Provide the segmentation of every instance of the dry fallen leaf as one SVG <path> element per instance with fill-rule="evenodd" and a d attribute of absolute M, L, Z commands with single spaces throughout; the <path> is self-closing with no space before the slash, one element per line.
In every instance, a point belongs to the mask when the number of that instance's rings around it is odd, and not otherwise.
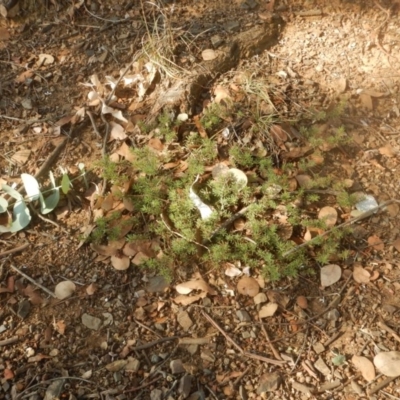
<path fill-rule="evenodd" d="M 71 281 L 62 281 L 56 285 L 54 292 L 56 297 L 61 300 L 65 299 L 72 295 L 75 291 L 76 289 L 76 285 Z"/>
<path fill-rule="evenodd" d="M 304 296 L 298 296 L 296 300 L 297 305 L 301 308 L 303 309 L 307 309 L 308 305 L 308 302 L 306 297 Z"/>
<path fill-rule="evenodd" d="M 325 221 L 326 224 L 328 228 L 332 228 L 336 223 L 337 222 L 338 214 L 335 208 L 328 206 L 321 208 L 318 215 L 318 219 L 321 220 Z"/>
<path fill-rule="evenodd" d="M 124 270 L 128 269 L 130 265 L 130 261 L 129 257 L 128 257 L 123 254 L 119 254 L 117 255 L 112 255 L 111 258 L 111 263 L 113 267 L 117 270 Z"/>
<path fill-rule="evenodd" d="M 384 146 L 379 148 L 379 150 L 380 154 L 381 154 L 388 157 L 392 157 L 396 156 L 398 152 L 396 151 L 390 143 L 386 143 Z"/>
<path fill-rule="evenodd" d="M 361 284 L 365 284 L 369 283 L 370 279 L 370 273 L 359 264 L 358 263 L 354 265 L 353 270 L 353 277 L 356 282 Z"/>
<path fill-rule="evenodd" d="M 375 369 L 373 363 L 367 358 L 362 356 L 354 355 L 351 361 L 360 372 L 365 380 L 370 381 L 374 380 L 376 375 L 375 373 Z"/>
<path fill-rule="evenodd" d="M 185 295 L 190 293 L 194 290 L 199 290 L 208 293 L 212 295 L 216 295 L 217 294 L 215 290 L 210 287 L 207 282 L 206 282 L 202 279 L 194 279 L 196 280 L 191 280 L 177 285 L 175 288 L 178 293 L 181 294 Z"/>
<path fill-rule="evenodd" d="M 62 335 L 66 334 L 65 333 L 66 325 L 64 320 L 59 320 L 61 321 L 57 321 L 54 325 L 55 330 Z"/>
<path fill-rule="evenodd" d="M 261 308 L 259 312 L 259 317 L 260 319 L 269 317 L 274 315 L 276 311 L 278 308 L 278 304 L 276 303 L 268 303 Z"/>
<path fill-rule="evenodd" d="M 376 235 L 373 235 L 368 238 L 368 242 L 369 246 L 373 247 L 375 250 L 380 251 L 384 250 L 384 244 L 380 238 Z"/>
<path fill-rule="evenodd" d="M 376 355 L 373 360 L 374 364 L 378 371 L 385 375 L 389 377 L 395 377 L 400 376 L 400 351 L 390 351 L 388 352 L 381 352 Z"/>
<path fill-rule="evenodd" d="M 400 236 L 398 237 L 397 237 L 393 243 L 392 243 L 395 249 L 399 252 L 400 252 Z"/>
<path fill-rule="evenodd" d="M 259 293 L 260 288 L 258 283 L 257 280 L 251 277 L 244 276 L 239 280 L 237 285 L 237 289 L 240 294 L 245 295 L 252 297 L 253 297 Z"/>
<path fill-rule="evenodd" d="M 330 264 L 325 266 L 321 268 L 321 285 L 325 287 L 327 287 L 339 281 L 342 272 L 340 267 L 338 265 L 334 264 Z"/>
<path fill-rule="evenodd" d="M 185 306 L 193 303 L 207 296 L 207 292 L 203 292 L 197 295 L 188 296 L 184 295 L 179 295 L 172 300 L 177 304 L 180 304 Z"/>

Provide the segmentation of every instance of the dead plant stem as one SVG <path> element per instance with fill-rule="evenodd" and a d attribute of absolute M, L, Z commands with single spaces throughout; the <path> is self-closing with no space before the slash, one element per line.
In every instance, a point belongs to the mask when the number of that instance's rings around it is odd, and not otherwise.
<path fill-rule="evenodd" d="M 340 229 L 353 224 L 374 214 L 381 209 L 393 203 L 400 203 L 400 200 L 391 199 L 382 203 L 376 207 L 372 209 L 367 211 L 362 214 L 335 227 L 315 237 L 309 241 L 301 244 L 291 249 L 283 254 L 283 257 L 285 257 L 301 248 L 312 245 L 312 243 L 319 239 L 328 235 L 334 230 Z"/>
<path fill-rule="evenodd" d="M 54 298 L 56 298 L 56 295 L 48 289 L 42 285 L 37 282 L 32 278 L 27 275 L 18 268 L 11 264 L 10 263 L 10 267 L 20 274 L 22 276 L 32 283 L 34 285 L 38 287 L 48 294 L 49 295 Z"/>
<path fill-rule="evenodd" d="M 240 353 L 249 358 L 271 364 L 277 365 L 281 365 L 286 364 L 286 361 L 280 361 L 259 355 L 251 353 L 252 352 L 245 351 L 233 340 L 205 311 L 201 310 L 202 315 L 225 337 L 227 341 L 233 345 Z"/>
<path fill-rule="evenodd" d="M 25 249 L 31 245 L 28 243 L 26 243 L 18 247 L 16 247 L 12 249 L 5 251 L 1 253 L 0 254 L 0 258 L 7 256 L 14 253 L 19 252 Z"/>

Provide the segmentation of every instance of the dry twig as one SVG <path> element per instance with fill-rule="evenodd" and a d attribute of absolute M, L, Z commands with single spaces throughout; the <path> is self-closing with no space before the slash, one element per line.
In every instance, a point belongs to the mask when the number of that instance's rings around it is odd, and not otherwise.
<path fill-rule="evenodd" d="M 243 350 L 221 327 L 204 311 L 202 309 L 201 312 L 206 319 L 225 337 L 227 341 L 231 343 L 240 353 L 249 358 L 256 360 L 265 362 L 271 364 L 277 365 L 281 365 L 286 364 L 286 361 L 280 361 L 272 359 L 259 355 L 254 354 Z"/>
<path fill-rule="evenodd" d="M 0 258 L 7 256 L 14 253 L 19 252 L 29 247 L 29 243 L 26 243 L 22 245 L 9 250 L 5 251 L 1 253 L 0 254 Z"/>
<path fill-rule="evenodd" d="M 18 268 L 11 264 L 10 263 L 10 267 L 20 274 L 22 276 L 32 283 L 34 285 L 38 287 L 51 296 L 51 297 L 56 298 L 56 295 L 48 289 L 42 285 L 38 283 L 32 278 L 27 275 Z"/>

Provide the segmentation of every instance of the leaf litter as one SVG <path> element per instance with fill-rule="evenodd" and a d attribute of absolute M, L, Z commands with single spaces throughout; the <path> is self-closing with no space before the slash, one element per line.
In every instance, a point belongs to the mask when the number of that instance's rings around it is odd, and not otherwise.
<path fill-rule="evenodd" d="M 317 366 L 308 358 L 307 353 L 295 349 L 302 349 L 302 344 L 311 345 L 308 337 L 300 337 L 302 326 L 298 321 L 307 320 L 308 314 L 312 318 L 319 315 L 318 306 L 323 308 L 330 307 L 331 310 L 342 314 L 341 320 L 333 320 L 324 317 L 331 313 L 318 317 L 318 322 L 325 332 L 339 331 L 339 328 L 348 315 L 349 305 L 345 303 L 352 303 L 352 317 L 357 321 L 362 321 L 366 314 L 380 307 L 380 298 L 371 299 L 363 285 L 353 285 L 353 281 L 349 282 L 346 287 L 345 280 L 352 272 L 352 264 L 348 267 L 339 257 L 332 257 L 327 263 L 325 262 L 322 265 L 334 263 L 342 270 L 343 280 L 337 280 L 337 270 L 324 270 L 325 277 L 321 276 L 321 285 L 325 287 L 322 295 L 312 284 L 304 284 L 302 272 L 299 277 L 291 278 L 289 286 L 278 287 L 276 284 L 266 281 L 263 286 L 258 278 L 256 280 L 258 289 L 254 282 L 244 284 L 240 281 L 242 273 L 247 266 L 236 264 L 236 260 L 229 260 L 232 265 L 222 263 L 224 273 L 222 277 L 215 271 L 202 275 L 204 278 L 201 283 L 191 283 L 188 286 L 195 285 L 191 293 L 181 294 L 184 298 L 191 299 L 187 304 L 183 299 L 179 306 L 170 302 L 168 295 L 175 292 L 167 285 L 153 283 L 152 279 L 158 275 L 152 276 L 152 272 L 143 272 L 141 267 L 148 260 L 154 259 L 163 251 L 153 243 L 152 239 L 131 237 L 128 242 L 124 240 L 124 236 L 131 233 L 136 229 L 136 225 L 128 223 L 117 236 L 123 241 L 117 245 L 111 239 L 91 246 L 100 258 L 87 260 L 84 263 L 71 266 L 73 254 L 72 245 L 65 245 L 65 239 L 58 236 L 57 242 L 60 242 L 59 255 L 63 255 L 62 246 L 69 248 L 65 253 L 63 265 L 56 267 L 61 269 L 54 273 L 54 269 L 52 268 L 53 277 L 61 273 L 68 278 L 84 277 L 85 287 L 87 287 L 85 296 L 91 296 L 92 305 L 97 304 L 97 295 L 106 308 L 116 315 L 120 314 L 123 317 L 118 321 L 120 325 L 111 325 L 110 328 L 116 336 L 118 330 L 118 338 L 127 343 L 128 349 L 126 354 L 118 360 L 114 360 L 119 355 L 110 350 L 110 343 L 116 343 L 117 337 L 102 338 L 100 329 L 92 329 L 97 326 L 99 320 L 101 323 L 107 323 L 104 316 L 104 322 L 98 316 L 102 316 L 101 313 L 95 317 L 92 311 L 84 314 L 94 318 L 90 324 L 85 316 L 85 323 L 89 324 L 80 327 L 86 335 L 88 328 L 99 336 L 93 336 L 93 343 L 90 343 L 92 337 L 86 339 L 88 343 L 79 347 L 84 351 L 89 351 L 101 360 L 102 365 L 105 366 L 100 373 L 97 370 L 70 370 L 71 375 L 84 377 L 86 380 L 94 376 L 96 381 L 101 382 L 104 377 L 104 370 L 112 372 L 114 381 L 125 383 L 127 388 L 130 383 L 126 381 L 125 369 L 129 352 L 133 351 L 141 357 L 140 349 L 135 349 L 135 346 L 140 347 L 142 342 L 151 343 L 151 341 L 157 341 L 159 336 L 167 338 L 176 332 L 170 327 L 176 321 L 176 315 L 179 315 L 179 320 L 183 329 L 194 337 L 188 339 L 198 339 L 198 333 L 210 333 L 210 327 L 202 320 L 201 314 L 197 312 L 197 306 L 203 306 L 212 309 L 212 314 L 216 320 L 224 323 L 221 325 L 229 327 L 235 323 L 235 313 L 231 313 L 230 308 L 246 307 L 250 303 L 253 307 L 257 297 L 257 306 L 261 308 L 248 311 L 256 319 L 266 300 L 265 294 L 273 288 L 274 293 L 269 293 L 268 299 L 276 310 L 268 317 L 267 334 L 281 339 L 283 342 L 273 345 L 278 348 L 278 357 L 280 352 L 282 358 L 299 359 L 298 367 L 302 366 L 296 370 L 296 380 L 307 381 L 307 385 L 297 383 L 296 386 L 292 376 L 284 366 L 279 373 L 252 375 L 254 379 L 254 387 L 259 394 L 275 391 L 287 386 L 292 392 L 319 393 L 324 396 L 324 391 L 330 391 L 333 386 L 328 386 L 328 383 L 333 385 L 334 382 L 331 381 L 330 368 L 334 367 L 339 377 L 345 367 L 342 354 L 358 354 L 357 349 L 351 349 L 350 345 L 340 341 L 340 337 L 335 340 L 332 335 L 333 342 L 323 347 L 320 358 L 328 366 L 328 374 L 316 376 Z M 130 130 L 126 109 L 117 107 L 119 101 L 123 98 L 116 96 L 112 99 L 114 102 L 105 105 L 105 100 L 115 86 L 118 69 L 113 78 L 107 78 L 104 82 L 100 82 L 103 78 L 94 78 L 91 80 L 92 92 L 86 109 L 95 110 L 99 105 L 105 113 L 111 127 L 110 138 L 120 150 L 118 155 L 127 160 L 133 160 L 127 144 L 130 140 L 127 132 Z M 131 97 L 133 110 L 151 92 L 156 77 L 160 70 L 153 64 L 139 63 L 133 66 L 123 80 L 123 84 L 132 88 L 136 96 Z M 373 268 L 369 263 L 367 268 L 357 267 L 361 278 L 353 271 L 354 282 L 374 284 L 381 296 L 387 296 L 396 290 L 396 281 L 390 281 L 385 286 L 380 278 L 382 273 L 386 280 L 387 275 L 396 270 L 397 262 L 392 258 L 385 260 L 385 263 L 380 263 L 380 260 L 373 259 Z M 290 130 L 283 130 L 283 127 L 276 124 L 272 125 L 275 127 L 265 129 L 266 132 L 272 132 L 272 139 L 279 149 L 286 152 L 282 159 L 301 160 L 311 149 L 302 143 L 297 143 L 294 146 L 288 137 L 290 137 Z M 79 304 L 87 309 L 79 310 L 74 305 L 74 298 L 66 297 L 66 302 L 60 303 L 66 319 L 56 318 L 58 328 L 55 331 L 68 337 L 70 330 L 74 332 L 75 321 L 71 316 L 76 317 L 91 308 L 87 300 L 79 300 Z M 25 287 L 23 292 L 14 293 L 12 279 L 4 280 L 2 296 L 6 297 L 9 305 L 18 304 L 18 296 L 25 294 L 34 306 L 36 303 L 38 309 L 42 307 L 40 304 L 46 301 L 41 297 L 40 290 L 33 286 L 22 286 Z M 210 357 L 216 352 L 216 348 L 207 348 L 210 344 L 194 345 L 197 349 L 190 348 L 193 353 L 189 353 L 194 359 L 199 361 L 200 368 L 224 371 L 217 357 Z M 241 395 L 244 398 L 246 396 L 244 385 L 241 385 L 240 378 L 243 373 L 246 380 L 252 374 L 251 367 L 249 372 L 243 371 L 244 363 L 237 364 L 235 357 L 230 353 L 225 355 L 228 358 L 230 368 L 235 370 L 227 375 L 231 381 L 222 388 L 223 393 L 234 395 L 237 394 L 230 384 L 233 380 L 237 379 L 234 383 L 238 384 Z M 120 206 L 125 215 L 135 212 L 131 202 L 126 199 L 123 201 L 115 195 L 106 195 L 98 209 L 93 212 L 99 212 L 99 215 L 110 216 L 112 211 Z M 241 343 L 247 352 L 255 349 L 243 343 L 255 341 L 264 333 L 256 328 L 253 330 L 241 324 L 232 335 L 237 342 Z M 214 94 L 216 103 L 225 106 L 236 94 L 244 95 L 238 91 L 233 90 L 234 85 L 239 88 L 237 81 L 231 85 L 220 82 L 215 87 Z M 50 57 L 42 48 L 37 54 L 43 54 L 41 61 L 35 56 L 25 65 L 35 66 L 35 68 L 42 68 L 41 74 L 46 74 L 46 68 L 51 68 L 66 56 L 61 54 L 58 58 L 55 54 Z M 371 235 L 364 237 L 373 250 L 374 255 L 381 251 L 385 256 L 391 257 L 389 245 L 393 241 L 393 247 L 396 253 L 395 237 L 391 241 L 386 240 L 386 236 L 380 232 L 372 232 L 380 241 L 375 240 L 371 244 L 369 238 Z M 33 176 L 37 154 L 35 149 L 30 152 L 13 153 L 17 155 L 14 160 L 27 168 L 19 172 L 28 172 Z M 176 158 L 162 162 L 165 170 L 173 169 L 176 177 L 189 168 L 186 160 L 179 160 L 180 154 L 177 152 Z M 314 183 L 313 176 L 307 175 L 300 168 L 293 173 L 292 182 L 297 186 L 294 177 L 301 177 L 297 180 L 300 186 L 306 190 L 311 190 Z M 347 218 L 345 213 L 349 211 L 344 207 L 333 204 L 331 201 L 328 203 L 323 195 L 316 209 L 309 208 L 310 213 L 318 214 L 318 211 L 329 207 L 340 212 L 340 218 Z M 31 130 L 36 135 L 43 135 L 45 132 L 59 134 L 72 123 L 71 117 L 66 118 L 59 126 L 62 128 L 50 132 L 44 123 L 42 126 L 37 125 Z M 162 343 L 149 347 L 149 357 L 152 363 L 153 360 L 162 359 L 170 348 Z M 385 142 L 375 142 L 374 149 L 377 149 L 381 156 L 385 156 L 381 158 L 394 159 L 397 151 Z M 374 110 L 377 105 L 375 101 L 382 98 L 383 90 L 364 90 L 359 93 L 370 97 L 364 104 Z M 29 362 L 36 363 L 35 368 L 41 368 L 41 361 L 52 363 L 50 355 L 44 354 L 48 348 L 41 348 L 39 352 L 29 358 Z M 221 132 L 228 132 L 220 135 L 221 140 L 231 140 L 240 136 L 241 132 L 238 134 L 237 127 L 234 123 L 222 129 Z M 127 269 L 122 268 L 121 271 L 114 271 L 107 268 L 113 257 L 116 259 L 121 259 L 121 251 L 126 264 L 126 260 L 130 261 Z M 305 71 L 294 72 L 292 68 L 282 67 L 279 70 L 282 71 L 280 79 L 286 80 L 285 86 L 290 82 L 290 77 L 301 76 Z M 243 234 L 243 238 L 251 240 L 251 236 L 246 225 L 246 218 L 235 221 L 234 228 Z M 148 147 L 157 152 L 162 152 L 176 145 L 167 145 L 158 139 L 148 142 Z M 176 266 L 182 275 L 179 281 L 184 283 L 193 282 L 189 277 L 193 275 L 186 271 L 187 268 L 191 272 L 192 265 Z M 295 328 L 301 331 L 291 338 L 286 337 L 285 332 L 279 330 L 274 324 L 279 324 L 286 320 L 290 321 L 287 329 L 293 333 Z M 246 177 L 246 185 L 243 185 L 243 190 L 246 186 L 254 184 L 254 174 L 241 165 L 235 165 Z M 338 93 L 346 93 L 352 86 L 347 82 L 348 79 L 341 78 L 336 81 Z M 347 302 L 344 302 L 345 304 L 329 306 L 330 296 L 334 297 L 339 289 Z M 24 224 L 32 220 L 32 216 L 28 214 L 27 208 L 21 207 L 21 216 L 24 212 L 27 218 L 24 221 L 19 220 L 19 227 L 14 226 L 13 231 L 21 230 L 27 226 Z M 26 80 L 35 77 L 35 71 L 16 75 L 15 82 L 25 83 Z M 347 350 L 333 357 L 325 351 L 334 346 L 347 346 Z M 388 330 L 387 335 L 381 335 L 373 339 L 381 346 L 390 347 L 391 343 L 385 336 L 391 336 Z M 4 374 L 10 381 L 18 371 L 7 361 Z M 326 222 L 327 226 L 332 227 L 338 223 L 332 216 L 335 213 L 328 212 L 327 216 L 322 215 L 321 220 Z M 356 306 L 358 300 L 353 293 L 347 290 L 349 288 L 354 289 L 357 297 L 362 298 L 364 312 L 361 315 Z M 330 157 L 323 152 L 335 147 L 333 144 L 325 143 L 320 146 L 320 157 Z M 82 7 L 82 3 L 69 10 L 68 18 L 71 18 L 74 22 L 78 15 L 76 12 Z M 363 383 L 362 379 L 368 381 L 372 375 L 360 369 L 361 376 L 356 376 L 354 380 Z M 43 273 L 43 281 L 39 274 L 34 275 L 38 282 L 50 285 L 46 272 Z M 276 199 L 281 189 L 274 186 L 269 193 L 271 199 Z M 207 382 L 210 389 L 220 393 L 220 388 L 211 379 Z M 63 186 L 63 194 L 70 194 L 71 184 L 66 180 Z M 141 320 L 146 327 L 140 327 L 131 320 L 136 316 L 141 316 Z M 208 134 L 199 122 L 197 126 L 199 134 L 205 138 Z M 281 222 L 288 216 L 281 213 L 274 213 L 274 219 Z M 38 270 L 45 271 L 49 262 L 39 263 L 35 266 Z M 121 289 L 127 287 L 134 288 L 135 297 L 131 296 Z M 134 309 L 126 313 L 122 312 L 124 303 L 129 304 Z M 294 239 L 300 244 L 304 236 L 302 231 Z M 312 229 L 307 231 L 310 233 L 310 241 L 314 238 L 311 235 L 319 235 L 321 231 L 312 231 Z M 225 307 L 230 312 L 218 314 L 218 307 Z M 273 93 L 274 100 L 282 94 L 279 92 L 284 86 L 280 86 L 276 93 Z M 268 353 L 273 351 L 267 346 L 261 349 L 260 353 Z M 134 16 L 134 10 L 126 11 L 128 20 Z M 173 378 L 180 386 L 181 379 L 178 372 Z M 320 128 L 324 136 L 328 130 L 333 128 L 328 126 Z M 207 201 L 201 197 L 201 192 L 196 190 L 199 199 L 204 205 Z M 360 364 L 354 363 L 355 358 L 351 358 L 350 369 Z M 33 82 L 33 85 L 43 81 L 38 75 Z M 371 360 L 373 357 L 369 348 L 365 347 L 366 352 Z M 246 119 L 251 126 L 255 126 L 252 117 Z M 140 133 L 136 126 L 135 135 L 140 141 Z M 30 240 L 33 240 L 33 233 L 25 231 Z M 25 105 L 35 107 L 34 102 L 26 101 Z M 78 227 L 84 218 L 75 218 Z M 105 54 L 93 56 L 91 60 L 99 59 Z M 190 121 L 190 113 L 187 113 L 188 119 L 184 118 L 181 122 Z M 158 290 L 146 291 L 145 287 L 153 287 Z M 35 197 L 37 195 L 37 188 L 29 195 Z M 380 361 L 379 368 L 384 369 L 385 362 Z M 83 154 L 74 154 L 75 159 L 80 159 Z M 118 224 L 109 223 L 111 228 L 118 227 Z M 349 382 L 343 377 L 341 382 L 346 385 Z M 59 343 L 64 343 L 62 338 L 55 338 Z M 285 376 L 285 385 L 282 386 L 282 375 Z M 31 108 L 25 108 L 24 112 L 29 114 Z M 241 291 L 244 293 L 242 298 L 236 295 Z M 254 145 L 262 153 L 262 146 Z M 233 293 L 234 297 L 225 296 L 226 293 Z M 387 357 L 392 361 L 395 359 L 390 356 L 381 356 L 382 358 Z M 361 243 L 356 241 L 352 245 L 356 247 Z M 355 252 L 351 251 L 351 258 L 356 257 Z M 297 288 L 301 293 L 290 292 Z M 175 309 L 174 307 L 182 307 L 185 311 Z M 185 365 L 184 371 L 189 371 L 189 366 Z M 66 221 L 73 221 L 73 216 L 66 219 Z M 197 374 L 197 371 L 192 372 L 190 378 Z M 226 166 L 228 170 L 234 166 L 229 164 Z M 51 79 L 51 75 L 45 75 L 46 79 Z M 379 273 L 373 281 L 373 274 Z M 214 48 L 210 53 L 218 53 Z M 8 230 L 8 222 L 3 224 Z M 24 337 L 22 329 L 19 337 Z M 34 294 L 38 295 L 37 300 L 34 300 Z M 136 380 L 133 385 L 140 386 Z M 1 329 L 8 328 L 6 323 Z M 197 332 L 191 332 L 194 326 Z M 394 371 L 387 371 L 394 376 Z M 36 256 L 33 252 L 30 255 L 35 258 Z M 156 394 L 155 390 L 152 393 L 153 398 Z M 191 390 L 189 385 L 188 393 L 196 389 Z M 68 50 L 64 50 L 69 58 Z M 395 327 L 397 322 L 391 321 Z M 159 244 L 162 248 L 166 243 Z M 304 314 L 299 309 L 306 310 Z M 321 339 L 327 339 L 322 334 Z M 37 327 L 33 326 L 33 333 Z M 76 340 L 80 340 L 78 333 Z M 262 347 L 263 342 L 257 344 Z M 200 353 L 203 356 L 196 358 Z M 167 386 L 166 380 L 162 383 Z M 147 241 L 145 245 L 141 240 Z M 45 316 L 46 307 L 43 308 Z M 13 60 L 18 65 L 18 60 Z M 262 105 L 267 110 L 267 105 Z M 334 126 L 340 121 L 335 121 Z M 32 83 L 26 86 L 30 88 Z M 380 169 L 376 165 L 374 169 Z M 46 243 L 44 237 L 41 240 Z M 90 282 L 96 281 L 96 285 Z M 278 303 L 278 295 L 281 295 Z M 159 308 L 159 304 L 165 305 Z M 134 375 L 130 379 L 136 379 Z M 154 331 L 147 330 L 148 327 Z M 58 261 L 52 260 L 55 264 Z M 307 20 L 302 23 L 307 24 Z M 313 22 L 318 25 L 318 21 Z M 72 168 L 72 164 L 67 167 Z M 385 243 L 385 247 L 380 244 Z M 255 292 L 259 292 L 252 297 Z M 396 318 L 395 313 L 392 318 Z M 285 353 L 290 351 L 290 355 Z M 292 365 L 296 366 L 292 360 Z M 49 395 L 51 391 L 48 387 Z M 213 290 L 207 289 L 207 286 Z M 206 388 L 203 388 L 209 394 Z M 294 91 L 297 89 L 293 86 Z M 349 246 L 352 251 L 353 247 Z M 45 245 L 41 249 L 48 246 Z"/>

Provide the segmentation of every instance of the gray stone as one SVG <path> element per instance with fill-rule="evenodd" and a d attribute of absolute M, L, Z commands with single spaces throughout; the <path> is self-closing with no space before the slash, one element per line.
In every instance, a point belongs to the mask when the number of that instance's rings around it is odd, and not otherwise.
<path fill-rule="evenodd" d="M 140 361 L 137 359 L 133 357 L 128 357 L 127 359 L 128 363 L 126 364 L 125 369 L 127 371 L 133 372 L 137 372 L 139 369 L 140 365 Z"/>
<path fill-rule="evenodd" d="M 226 23 L 225 22 L 224 26 L 223 26 L 226 31 L 231 33 L 239 31 L 240 27 L 239 21 L 230 21 Z"/>
<path fill-rule="evenodd" d="M 181 359 L 175 359 L 170 362 L 170 367 L 172 375 L 173 374 L 177 374 L 186 372 Z"/>
<path fill-rule="evenodd" d="M 281 375 L 277 372 L 273 372 L 271 373 L 267 373 L 263 374 L 260 378 L 259 383 L 257 390 L 257 394 L 262 394 L 262 393 L 274 391 L 278 389 L 282 380 L 282 379 Z"/>
<path fill-rule="evenodd" d="M 321 357 L 319 357 L 317 361 L 314 363 L 314 367 L 319 371 L 325 376 L 329 375 L 331 371 L 327 365 Z"/>
<path fill-rule="evenodd" d="M 212 351 L 207 349 L 202 351 L 200 356 L 201 356 L 202 359 L 208 362 L 213 363 L 215 362 L 215 356 L 213 352 L 210 352 Z"/>
<path fill-rule="evenodd" d="M 190 317 L 188 313 L 185 311 L 180 311 L 177 316 L 177 320 L 178 322 L 185 331 L 188 331 L 193 324 L 193 322 Z"/>
<path fill-rule="evenodd" d="M 322 343 L 318 342 L 313 345 L 313 348 L 317 355 L 318 354 L 319 354 L 325 351 L 325 348 Z"/>
<path fill-rule="evenodd" d="M 97 331 L 100 327 L 102 322 L 101 319 L 98 318 L 85 313 L 83 313 L 81 318 L 82 320 L 82 324 L 86 326 L 88 328 Z"/>
<path fill-rule="evenodd" d="M 251 320 L 251 318 L 247 311 L 243 310 L 238 310 L 236 313 L 238 318 L 240 322 L 250 322 Z"/>
<path fill-rule="evenodd" d="M 224 43 L 224 39 L 218 35 L 215 35 L 211 37 L 211 42 L 214 48 L 216 48 L 220 46 Z"/>
<path fill-rule="evenodd" d="M 192 384 L 192 376 L 190 375 L 185 375 L 180 379 L 178 389 L 178 393 L 181 394 L 184 399 L 188 397 L 190 393 Z"/>

